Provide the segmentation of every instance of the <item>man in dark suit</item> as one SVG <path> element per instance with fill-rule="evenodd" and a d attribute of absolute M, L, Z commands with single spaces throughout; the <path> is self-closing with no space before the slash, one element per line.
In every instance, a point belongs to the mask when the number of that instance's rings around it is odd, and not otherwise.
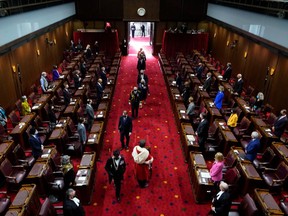
<path fill-rule="evenodd" d="M 207 77 L 205 81 L 203 86 L 203 90 L 207 91 L 209 94 L 212 82 L 212 75 L 209 71 L 207 74 Z"/>
<path fill-rule="evenodd" d="M 74 189 L 69 188 L 66 193 L 66 197 L 67 196 L 63 203 L 63 206 L 64 216 L 85 216 L 85 212 L 84 209 L 81 204 L 79 199 L 75 196 L 76 193 Z"/>
<path fill-rule="evenodd" d="M 29 139 L 29 143 L 32 149 L 32 153 L 33 157 L 37 160 L 42 154 L 43 148 L 44 148 L 40 139 L 37 134 L 38 133 L 36 129 L 33 127 L 32 127 L 29 132 L 30 136 Z"/>
<path fill-rule="evenodd" d="M 134 23 L 133 23 L 131 27 L 132 37 L 133 39 L 135 35 L 135 33 L 136 27 Z"/>
<path fill-rule="evenodd" d="M 243 84 L 242 75 L 240 74 L 237 75 L 237 80 L 234 85 L 233 89 L 234 93 L 235 94 L 240 96 L 242 92 Z"/>
<path fill-rule="evenodd" d="M 226 69 L 223 76 L 223 79 L 229 81 L 231 77 L 232 71 L 232 67 L 231 63 L 228 62 L 227 65 Z"/>
<path fill-rule="evenodd" d="M 140 54 L 140 56 L 138 60 L 137 67 L 139 74 L 141 70 L 145 70 L 146 68 L 146 59 L 144 55 L 145 54 Z"/>
<path fill-rule="evenodd" d="M 100 76 L 101 80 L 102 78 L 102 84 L 104 90 L 107 83 L 107 75 L 105 69 L 105 67 L 102 67 L 101 69 Z"/>
<path fill-rule="evenodd" d="M 201 120 L 199 124 L 197 129 L 196 134 L 198 137 L 198 143 L 201 151 L 204 152 L 205 150 L 205 143 L 208 136 L 209 124 L 206 113 L 201 113 L 200 116 L 200 120 Z"/>
<path fill-rule="evenodd" d="M 126 148 L 127 150 L 129 146 L 129 144 L 130 136 L 132 132 L 132 126 L 133 128 L 132 121 L 132 120 L 128 115 L 126 110 L 124 110 L 123 113 L 124 114 L 120 117 L 118 125 L 118 129 L 120 133 L 120 138 L 122 149 Z M 126 144 L 125 146 L 124 138 L 126 138 Z"/>
<path fill-rule="evenodd" d="M 130 94 L 129 99 L 129 104 L 131 104 L 132 114 L 133 119 L 135 116 L 137 119 L 138 115 L 138 111 L 140 103 L 141 97 L 141 93 L 138 89 L 137 87 L 134 87 Z"/>
<path fill-rule="evenodd" d="M 140 35 L 145 37 L 145 27 L 142 23 L 141 28 L 141 32 L 142 34 Z"/>
<path fill-rule="evenodd" d="M 103 95 L 104 89 L 102 83 L 102 79 L 98 79 L 98 81 L 96 85 L 97 91 L 97 102 L 96 107 L 98 108 L 99 105 L 101 101 Z"/>
<path fill-rule="evenodd" d="M 258 132 L 254 131 L 253 131 L 251 135 L 251 140 L 245 148 L 245 159 L 251 161 L 252 163 L 254 159 L 255 159 L 260 148 L 260 141 Z"/>
<path fill-rule="evenodd" d="M 282 134 L 283 134 L 286 127 L 288 121 L 287 116 L 287 112 L 284 108 L 282 111 L 281 109 L 280 115 L 275 122 L 273 127 L 272 128 L 273 131 L 275 135 L 279 138 L 281 138 Z"/>
<path fill-rule="evenodd" d="M 188 101 L 190 96 L 190 84 L 187 80 L 184 84 L 183 92 L 182 92 L 181 96 L 183 97 L 183 101 L 186 107 L 188 105 Z"/>
<path fill-rule="evenodd" d="M 68 106 L 71 100 L 71 95 L 69 91 L 69 85 L 67 84 L 65 84 L 63 92 L 64 102 L 65 106 Z"/>
<path fill-rule="evenodd" d="M 120 199 L 120 194 L 121 186 L 121 182 L 123 179 L 124 174 L 126 170 L 126 164 L 123 156 L 121 155 L 119 150 L 115 150 L 113 153 L 113 156 L 108 159 L 105 166 L 105 170 L 107 171 L 109 178 L 109 182 L 110 184 L 113 178 L 114 181 L 116 194 L 116 198 L 119 203 Z"/>
<path fill-rule="evenodd" d="M 143 70 L 142 69 L 138 75 L 137 80 L 137 84 L 138 86 L 140 82 L 141 83 L 142 80 L 144 80 L 147 86 L 148 84 L 148 76 L 145 74 L 143 73 L 146 71 Z"/>
<path fill-rule="evenodd" d="M 219 185 L 220 190 L 214 197 L 212 201 L 211 210 L 208 215 L 221 216 L 228 216 L 231 205 L 231 201 L 229 192 L 228 191 L 228 184 L 222 181 L 221 181 Z"/>
<path fill-rule="evenodd" d="M 197 68 L 196 69 L 197 78 L 201 81 L 202 77 L 202 72 L 204 71 L 204 67 L 202 63 L 199 63 Z"/>
<path fill-rule="evenodd" d="M 87 99 L 87 102 L 85 111 L 87 115 L 87 129 L 90 133 L 90 131 L 94 122 L 94 110 L 91 104 L 92 104 L 92 100 L 91 99 Z"/>

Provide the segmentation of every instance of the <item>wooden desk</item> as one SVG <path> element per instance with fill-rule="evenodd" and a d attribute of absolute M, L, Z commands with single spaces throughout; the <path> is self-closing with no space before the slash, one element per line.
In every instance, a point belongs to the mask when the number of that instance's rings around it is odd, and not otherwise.
<path fill-rule="evenodd" d="M 191 173 L 192 177 L 191 179 L 192 181 L 192 189 L 196 203 L 198 203 L 202 202 L 206 200 L 211 200 L 211 194 L 207 193 L 208 191 L 212 191 L 212 190 L 214 186 L 210 176 L 209 170 L 205 168 L 199 168 L 197 167 L 193 170 L 195 171 Z"/>
<path fill-rule="evenodd" d="M 255 201 L 261 209 L 263 213 L 263 215 L 275 216 L 278 215 L 284 215 L 284 214 L 273 197 L 269 192 L 269 190 L 264 189 L 260 189 L 256 188 L 254 191 L 255 195 L 254 199 Z"/>
<path fill-rule="evenodd" d="M 254 115 L 257 115 L 252 109 L 247 102 L 240 97 L 235 97 L 235 101 L 241 109 L 243 111 L 244 115 L 245 116 L 249 118 Z M 239 116 L 239 119 L 243 118 Z"/>
<path fill-rule="evenodd" d="M 12 203 L 9 208 L 10 209 L 20 209 L 24 208 L 28 215 L 38 215 L 39 211 L 40 211 L 41 205 L 35 184 L 30 184 L 32 185 L 23 185 L 16 195 Z"/>
<path fill-rule="evenodd" d="M 271 146 L 271 147 L 275 153 L 278 157 L 279 164 L 282 161 L 280 160 L 284 160 L 288 166 L 288 149 L 283 143 L 279 142 L 273 142 Z"/>
<path fill-rule="evenodd" d="M 77 111 L 80 105 L 80 99 L 78 98 L 76 99 L 72 99 L 70 103 L 66 108 L 64 111 L 63 116 L 69 117 L 75 122 L 73 123 L 77 122 Z"/>
<path fill-rule="evenodd" d="M 0 144 L 0 156 L 6 157 L 12 152 L 15 147 L 15 144 L 13 140 L 8 140 L 10 141 L 5 141 L 1 143 Z"/>
<path fill-rule="evenodd" d="M 224 101 L 230 101 L 233 97 L 233 87 L 227 82 L 222 82 L 222 84 L 224 88 Z"/>
<path fill-rule="evenodd" d="M 191 82 L 193 86 L 198 86 L 202 85 L 201 81 L 198 79 L 196 75 L 191 73 L 189 77 Z"/>
<path fill-rule="evenodd" d="M 39 115 L 42 120 L 44 119 L 44 107 L 50 100 L 52 96 L 51 94 L 43 94 L 32 107 L 33 108 L 31 108 L 33 112 L 34 112 L 38 115 Z"/>
<path fill-rule="evenodd" d="M 78 98 L 82 100 L 82 101 L 86 101 L 86 96 L 87 88 L 84 86 L 82 86 L 78 88 L 75 92 L 73 96 L 73 98 Z"/>
<path fill-rule="evenodd" d="M 201 152 L 190 152 L 190 161 L 189 165 L 190 171 L 191 173 L 196 167 L 201 168 L 207 168 L 207 165 L 203 155 Z"/>
<path fill-rule="evenodd" d="M 66 130 L 67 127 L 71 122 L 72 121 L 70 117 L 61 117 L 55 127 L 58 128 L 65 128 Z"/>
<path fill-rule="evenodd" d="M 216 119 L 223 118 L 222 115 L 218 109 L 216 108 L 212 99 L 204 99 L 205 106 L 208 112 L 208 119 L 210 120 L 210 124 L 212 124 L 215 120 Z"/>
<path fill-rule="evenodd" d="M 42 153 L 41 158 L 40 156 L 37 160 L 37 162 L 44 162 L 48 161 L 50 166 L 53 169 L 51 170 L 56 170 L 56 167 L 57 169 L 60 164 L 61 166 L 61 160 L 60 156 L 57 151 L 56 146 L 45 146 Z"/>
<path fill-rule="evenodd" d="M 177 118 L 176 121 L 180 122 L 184 122 L 189 123 L 190 121 L 189 117 L 186 113 L 186 108 L 184 104 L 183 105 L 183 101 L 182 103 L 175 103 L 175 106 L 177 114 L 175 113 Z M 180 126 L 179 124 L 179 126 L 178 129 Z"/>
<path fill-rule="evenodd" d="M 25 180 L 28 184 L 33 184 L 37 185 L 37 190 L 40 196 L 46 196 L 49 192 L 49 184 L 47 181 L 47 176 L 52 174 L 53 171 L 52 170 L 49 164 L 49 161 L 36 161 L 28 175 Z"/>
<path fill-rule="evenodd" d="M 78 194 L 80 199 L 83 204 L 90 204 L 93 192 L 94 183 L 95 175 L 95 170 L 91 169 L 79 169 L 76 175 L 73 188 L 74 187 Z"/>
<path fill-rule="evenodd" d="M 49 138 L 49 142 L 50 144 L 54 144 L 56 146 L 57 150 L 60 154 L 64 152 L 65 140 L 65 139 L 67 135 L 66 129 L 62 128 L 55 128 L 52 132 L 52 133 Z"/>
<path fill-rule="evenodd" d="M 30 215 L 26 210 L 25 208 L 11 209 L 9 208 L 5 215 L 6 216 L 30 216 Z"/>
<path fill-rule="evenodd" d="M 96 151 L 96 155 L 98 161 L 100 158 L 102 147 L 102 142 L 100 142 L 100 137 L 101 137 L 99 133 L 90 133 L 87 140 L 87 144 L 86 145 L 94 147 L 92 148 Z"/>
<path fill-rule="evenodd" d="M 193 128 L 190 123 L 181 123 L 181 134 L 182 146 L 185 158 L 185 161 L 189 162 L 190 157 L 189 155 L 190 151 L 199 151 L 199 146 L 197 140 L 197 136 L 196 136 L 194 131 Z"/>
<path fill-rule="evenodd" d="M 243 179 L 238 182 L 240 182 L 241 194 L 244 195 L 250 191 L 251 191 L 257 187 L 261 187 L 263 183 L 263 181 L 262 179 L 255 168 L 251 162 L 243 161 L 237 164 L 237 168 L 241 174 L 241 179 Z"/>
<path fill-rule="evenodd" d="M 173 101 L 178 102 L 176 103 L 183 102 L 183 99 L 181 95 L 179 94 L 172 94 L 172 97 Z"/>
<path fill-rule="evenodd" d="M 107 113 L 105 110 L 100 110 L 102 111 L 97 111 L 95 115 L 94 114 L 94 119 L 98 121 L 106 121 L 106 117 Z"/>
<path fill-rule="evenodd" d="M 29 139 L 30 138 L 25 135 L 24 134 L 27 129 L 30 125 L 31 122 L 35 119 L 36 115 L 35 113 L 31 113 L 31 114 L 24 116 L 19 123 L 15 127 L 11 132 L 10 134 L 13 138 L 15 142 L 15 143 L 19 143 L 24 149 L 30 148 L 29 141 L 28 141 Z"/>
<path fill-rule="evenodd" d="M 90 133 L 98 133 L 102 134 L 103 132 L 103 130 L 104 122 L 100 121 L 101 122 L 95 122 L 92 126 Z"/>
<path fill-rule="evenodd" d="M 63 80 L 61 79 L 57 79 L 59 80 L 56 80 L 49 84 L 49 86 L 53 86 L 54 87 L 50 89 L 46 92 L 44 93 L 51 94 L 55 94 L 55 92 L 62 86 Z"/>
<path fill-rule="evenodd" d="M 91 168 L 96 169 L 96 152 L 84 152 L 84 153 L 81 160 L 79 167 L 79 169 L 89 169 Z"/>

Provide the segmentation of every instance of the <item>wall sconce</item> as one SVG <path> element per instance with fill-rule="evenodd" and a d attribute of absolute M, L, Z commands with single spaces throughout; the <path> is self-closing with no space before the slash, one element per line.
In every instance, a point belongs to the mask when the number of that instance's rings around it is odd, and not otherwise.
<path fill-rule="evenodd" d="M 275 68 L 271 67 L 270 70 L 270 75 L 273 76 L 275 72 Z"/>
<path fill-rule="evenodd" d="M 12 65 L 12 70 L 15 74 L 16 70 L 16 66 L 14 65 Z"/>
<path fill-rule="evenodd" d="M 37 56 L 40 56 L 40 50 L 38 49 L 36 50 Z"/>
<path fill-rule="evenodd" d="M 246 50 L 244 53 L 244 57 L 246 60 L 248 53 Z"/>
<path fill-rule="evenodd" d="M 232 49 L 236 47 L 238 43 L 238 40 L 234 40 L 230 45 L 231 50 Z"/>
<path fill-rule="evenodd" d="M 57 42 L 55 38 L 53 41 L 56 46 L 56 42 Z"/>
<path fill-rule="evenodd" d="M 46 43 L 47 44 L 51 46 L 53 45 L 53 41 L 51 41 L 47 38 L 45 39 Z"/>
<path fill-rule="evenodd" d="M 227 48 L 229 45 L 229 40 L 227 40 L 227 44 L 226 42 Z"/>
<path fill-rule="evenodd" d="M 214 38 L 216 38 L 217 33 L 215 32 L 214 34 Z"/>

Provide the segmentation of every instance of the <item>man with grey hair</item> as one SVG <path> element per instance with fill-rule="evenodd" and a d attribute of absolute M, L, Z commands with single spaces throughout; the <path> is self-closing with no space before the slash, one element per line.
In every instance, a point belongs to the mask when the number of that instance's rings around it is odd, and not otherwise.
<path fill-rule="evenodd" d="M 135 118 L 133 117 L 137 118 L 138 116 L 138 108 L 139 110 L 141 92 L 139 91 L 137 87 L 134 87 L 130 94 L 129 99 L 129 104 L 131 105 L 132 113 L 132 117 Z"/>
<path fill-rule="evenodd" d="M 221 181 L 219 185 L 219 187 L 220 191 L 214 197 L 212 201 L 211 210 L 208 215 L 221 216 L 228 216 L 231 205 L 231 201 L 229 192 L 228 191 L 229 188 L 227 183 Z"/>
<path fill-rule="evenodd" d="M 85 216 L 85 212 L 84 209 L 81 204 L 79 199 L 75 196 L 76 194 L 75 190 L 74 190 L 71 188 L 69 188 L 66 192 L 66 198 L 63 203 L 63 206 L 64 216 Z"/>
<path fill-rule="evenodd" d="M 280 112 L 280 115 L 275 122 L 272 128 L 273 131 L 276 136 L 280 139 L 282 135 L 283 134 L 286 127 L 288 121 L 287 116 L 287 111 L 286 109 L 282 109 Z"/>
<path fill-rule="evenodd" d="M 252 163 L 254 159 L 255 159 L 260 148 L 260 142 L 259 135 L 257 131 L 253 131 L 251 135 L 251 140 L 245 148 L 245 154 L 246 152 L 245 159 L 251 161 Z"/>
<path fill-rule="evenodd" d="M 40 83 L 42 91 L 42 93 L 44 93 L 48 91 L 48 87 L 47 74 L 46 72 L 42 72 L 41 74 Z"/>
<path fill-rule="evenodd" d="M 243 81 L 242 76 L 241 74 L 237 74 L 237 80 L 234 85 L 233 89 L 234 93 L 235 94 L 240 96 L 242 92 L 243 86 Z"/>

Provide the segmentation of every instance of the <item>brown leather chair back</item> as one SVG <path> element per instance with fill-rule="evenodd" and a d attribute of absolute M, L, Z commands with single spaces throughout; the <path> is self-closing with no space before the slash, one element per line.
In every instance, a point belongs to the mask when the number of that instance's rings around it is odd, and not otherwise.
<path fill-rule="evenodd" d="M 288 167 L 284 161 L 282 161 L 278 166 L 276 171 L 275 172 L 275 173 L 279 179 L 280 180 L 286 180 L 286 179 L 288 175 Z"/>
<path fill-rule="evenodd" d="M 12 124 L 14 127 L 18 124 L 20 120 L 15 111 L 11 111 L 11 112 L 8 116 L 10 119 L 12 123 Z"/>
<path fill-rule="evenodd" d="M 7 159 L 6 159 L 1 163 L 0 168 L 0 169 L 4 176 L 10 176 L 13 171 L 11 162 Z"/>
<path fill-rule="evenodd" d="M 41 207 L 39 214 L 39 216 L 56 216 L 57 214 L 57 213 L 54 207 L 49 200 L 49 198 L 46 198 Z"/>
<path fill-rule="evenodd" d="M 240 215 L 251 216 L 257 216 L 258 214 L 258 209 L 254 201 L 248 193 L 244 196 L 244 197 L 239 207 L 239 211 Z"/>

